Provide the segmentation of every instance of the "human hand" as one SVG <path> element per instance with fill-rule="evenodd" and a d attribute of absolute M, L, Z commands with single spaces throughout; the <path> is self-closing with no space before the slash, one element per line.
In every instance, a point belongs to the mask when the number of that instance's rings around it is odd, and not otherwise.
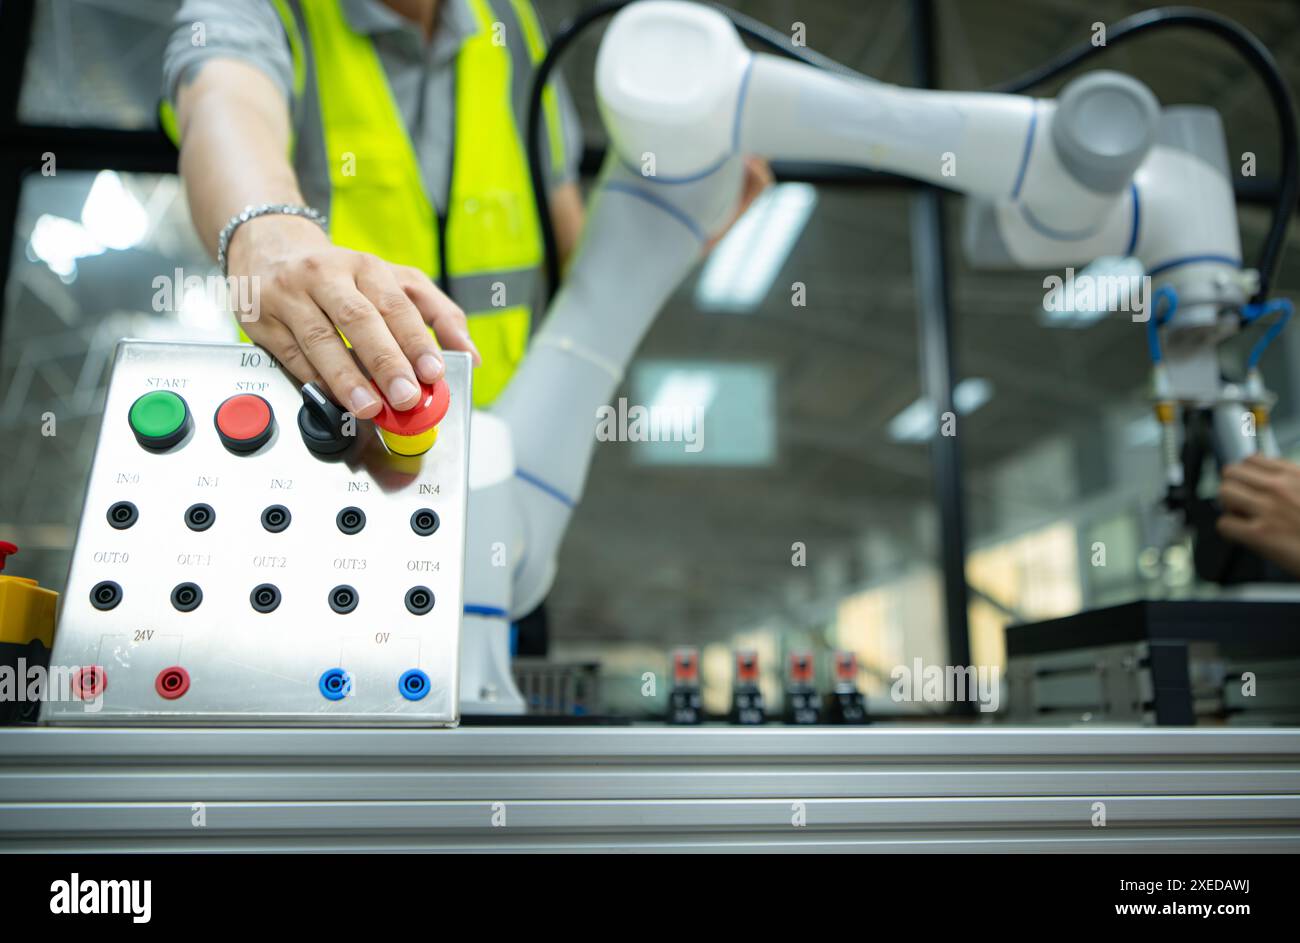
<path fill-rule="evenodd" d="M 1300 577 L 1300 466 L 1282 460 L 1253 455 L 1224 469 L 1220 489 L 1220 501 L 1224 510 L 1217 523 L 1218 532 L 1225 538 L 1243 544 L 1289 572 Z"/>
<path fill-rule="evenodd" d="M 411 408 L 420 399 L 418 381 L 434 383 L 445 369 L 439 345 L 472 353 L 476 365 L 482 361 L 469 336 L 465 314 L 419 269 L 389 263 L 376 256 L 335 246 L 315 223 L 292 215 L 262 216 L 244 223 L 233 236 L 228 254 L 230 276 L 257 276 L 257 317 L 242 324 L 249 337 L 267 350 L 302 383 L 321 382 L 340 405 L 362 420 L 374 417 L 383 405 L 357 362 L 366 369 L 395 410 Z M 354 348 L 349 352 L 340 335 L 340 330 Z M 431 325 L 438 340 L 428 332 Z"/>
<path fill-rule="evenodd" d="M 744 159 L 744 173 L 740 197 L 733 212 L 721 229 L 710 238 L 705 247 L 706 252 L 711 251 L 731 229 L 739 218 L 745 213 L 762 192 L 775 181 L 769 162 L 761 158 L 747 155 Z"/>

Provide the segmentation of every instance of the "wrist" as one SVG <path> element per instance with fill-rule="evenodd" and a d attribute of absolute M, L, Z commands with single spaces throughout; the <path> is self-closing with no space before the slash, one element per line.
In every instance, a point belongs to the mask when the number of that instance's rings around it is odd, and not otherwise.
<path fill-rule="evenodd" d="M 246 274 L 264 267 L 265 263 L 307 250 L 330 245 L 329 237 L 323 228 L 312 220 L 305 217 L 281 214 L 269 214 L 251 219 L 239 226 L 230 237 L 226 253 L 228 274 Z"/>

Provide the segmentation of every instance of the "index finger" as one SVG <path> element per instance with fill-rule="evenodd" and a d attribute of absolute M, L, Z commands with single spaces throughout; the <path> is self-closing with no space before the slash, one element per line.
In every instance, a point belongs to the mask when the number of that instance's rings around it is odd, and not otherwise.
<path fill-rule="evenodd" d="M 1256 490 L 1246 485 L 1232 481 L 1224 481 L 1220 487 L 1219 495 L 1220 501 L 1225 510 L 1246 516 L 1255 517 L 1264 509 L 1264 501 Z"/>
<path fill-rule="evenodd" d="M 1251 519 L 1236 515 L 1225 513 L 1219 517 L 1216 523 L 1216 528 L 1220 535 L 1234 542 L 1245 543 L 1253 536 L 1253 523 Z"/>
<path fill-rule="evenodd" d="M 372 301 L 361 292 L 351 278 L 320 282 L 311 289 L 312 297 L 347 340 L 392 407 L 400 411 L 412 407 L 418 399 L 419 392 L 414 369 L 392 334 L 386 322 Z"/>
<path fill-rule="evenodd" d="M 1253 467 L 1268 472 L 1277 473 L 1284 472 L 1294 467 L 1292 464 L 1281 459 L 1270 457 L 1257 453 L 1247 457 L 1239 464 L 1249 467 Z"/>
<path fill-rule="evenodd" d="M 356 275 L 357 286 L 374 304 L 387 324 L 392 335 L 415 368 L 422 382 L 428 384 L 436 382 L 444 373 L 444 366 L 435 338 L 431 336 L 419 311 L 386 264 L 380 263 L 363 267 Z"/>
<path fill-rule="evenodd" d="M 470 353 L 476 366 L 482 365 L 482 358 L 469 333 L 467 319 L 462 309 L 434 285 L 423 273 L 413 269 L 400 269 L 397 274 L 399 284 L 415 304 L 424 320 L 432 327 L 438 343 L 446 349 L 458 350 Z"/>
<path fill-rule="evenodd" d="M 1265 489 L 1271 486 L 1275 479 L 1275 473 L 1265 466 L 1247 461 L 1244 461 L 1225 467 L 1221 477 L 1224 482 L 1234 481 L 1254 489 Z"/>

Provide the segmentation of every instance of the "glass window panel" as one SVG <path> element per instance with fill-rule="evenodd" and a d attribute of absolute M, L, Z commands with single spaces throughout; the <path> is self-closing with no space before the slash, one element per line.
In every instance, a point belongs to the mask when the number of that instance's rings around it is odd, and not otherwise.
<path fill-rule="evenodd" d="M 862 684 L 873 692 L 873 708 L 893 712 L 887 681 L 891 667 L 918 657 L 944 665 L 947 648 L 936 559 L 938 540 L 927 441 L 900 441 L 890 435 L 890 420 L 918 398 L 916 323 L 909 240 L 907 194 L 818 186 L 816 206 L 762 301 L 744 312 L 706 309 L 697 304 L 698 273 L 676 291 L 651 329 L 615 400 L 649 406 L 676 370 L 684 379 L 677 389 L 697 398 L 707 391 L 687 380 L 702 374 L 715 380 L 706 419 L 703 457 L 717 444 L 765 459 L 711 464 L 685 452 L 680 443 L 658 443 L 670 460 L 647 461 L 647 444 L 613 441 L 598 444 L 584 499 L 576 510 L 547 605 L 554 653 L 567 661 L 599 658 L 605 667 L 603 693 L 609 704 L 646 716 L 663 710 L 670 686 L 668 656 L 676 644 L 700 648 L 706 706 L 717 713 L 727 710 L 735 649 L 752 648 L 759 653 L 761 685 L 772 711 L 780 711 L 787 657 L 798 650 L 816 653 L 819 685 L 828 686 L 830 651 L 842 647 L 858 651 Z M 646 671 L 657 678 L 655 697 L 642 694 Z M 944 705 L 898 705 L 903 710 L 942 710 Z"/>
<path fill-rule="evenodd" d="M 63 588 L 89 466 L 99 428 L 108 369 L 116 341 L 123 337 L 234 340 L 234 322 L 220 311 L 207 288 L 216 271 L 193 232 L 182 189 L 174 176 L 61 171 L 55 176 L 28 175 L 23 186 L 0 335 L 0 431 L 7 445 L 0 501 L 0 532 L 23 549 L 14 569 L 57 591 Z"/>
<path fill-rule="evenodd" d="M 161 58 L 179 0 L 44 0 L 36 5 L 18 112 L 23 123 L 153 130 L 157 125 L 157 106 L 161 91 Z"/>

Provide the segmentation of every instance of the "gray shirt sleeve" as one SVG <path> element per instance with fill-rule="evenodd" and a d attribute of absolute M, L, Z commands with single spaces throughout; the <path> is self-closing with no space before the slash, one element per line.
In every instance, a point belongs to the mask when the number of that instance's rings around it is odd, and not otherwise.
<path fill-rule="evenodd" d="M 166 45 L 163 61 L 163 95 L 173 102 L 180 83 L 191 79 L 198 66 L 212 58 L 232 58 L 245 61 L 264 71 L 281 90 L 291 105 L 293 65 L 289 43 L 278 15 L 269 0 L 184 0 L 173 21 L 173 31 Z"/>

